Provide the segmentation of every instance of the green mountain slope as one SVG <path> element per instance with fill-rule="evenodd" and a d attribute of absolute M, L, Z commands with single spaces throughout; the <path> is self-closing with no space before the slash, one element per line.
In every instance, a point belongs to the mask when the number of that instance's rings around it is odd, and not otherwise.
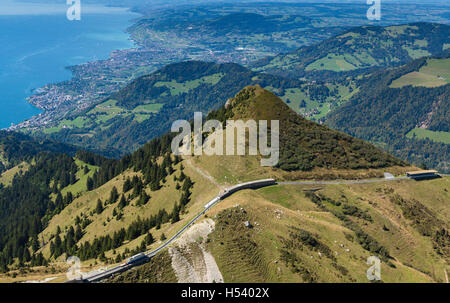
<path fill-rule="evenodd" d="M 257 73 L 237 64 L 218 64 L 196 61 L 190 61 L 169 65 L 152 74 L 138 78 L 117 93 L 81 113 L 45 126 L 39 129 L 35 128 L 25 131 L 35 137 L 51 139 L 76 145 L 83 149 L 97 150 L 105 156 L 119 157 L 138 148 L 148 141 L 168 131 L 173 121 L 180 119 L 191 119 L 195 111 L 206 113 L 223 105 L 228 98 L 234 97 L 237 92 L 247 85 L 259 85 L 280 97 L 292 109 L 310 119 L 315 120 L 321 119 L 331 110 L 350 99 L 358 90 L 354 81 L 346 79 L 325 82 L 305 82 L 262 73 Z"/>
<path fill-rule="evenodd" d="M 423 164 L 446 172 L 450 171 L 449 155 L 450 151 L 449 139 L 450 133 L 449 117 L 450 113 L 450 86 L 447 81 L 446 75 L 449 58 L 449 53 L 440 57 L 419 59 L 405 66 L 389 71 L 381 71 L 360 82 L 360 91 L 349 102 L 338 108 L 327 117 L 326 123 L 331 127 L 344 131 L 349 134 L 378 144 L 388 151 L 417 165 Z"/>
<path fill-rule="evenodd" d="M 381 281 L 385 283 L 446 282 L 446 274 L 449 270 L 449 209 L 445 202 L 450 197 L 446 189 L 450 181 L 447 177 L 443 179 L 421 182 L 405 181 L 352 185 L 329 185 L 321 187 L 282 185 L 240 192 L 221 202 L 208 213 L 208 218 L 193 226 L 188 232 L 192 238 L 205 222 L 214 220 L 213 232 L 205 237 L 186 244 L 186 240 L 175 243 L 169 251 L 164 251 L 149 263 L 111 278 L 105 282 L 147 283 L 158 282 L 198 282 L 189 277 L 203 276 L 213 271 L 212 260 L 205 252 L 211 254 L 222 276 L 225 283 L 253 282 L 292 283 L 369 283 L 366 273 L 370 266 L 366 260 L 371 256 L 378 256 L 381 260 Z M 246 221 L 251 222 L 252 228 L 244 226 Z M 180 262 L 180 255 L 186 261 Z M 162 269 L 158 264 L 166 264 Z"/>
<path fill-rule="evenodd" d="M 254 71 L 262 71 L 292 78 L 310 77 L 320 79 L 324 77 L 336 78 L 345 75 L 354 75 L 375 67 L 397 66 L 421 57 L 438 54 L 444 51 L 450 40 L 450 26 L 442 24 L 418 23 L 383 27 L 377 26 L 365 26 L 352 29 L 344 33 L 319 43 L 315 45 L 301 48 L 297 51 L 265 59 L 255 63 L 252 67 Z"/>
<path fill-rule="evenodd" d="M 203 282 L 217 282 L 212 276 L 229 283 L 256 282 L 326 283 L 345 282 L 367 283 L 368 257 L 375 256 L 381 260 L 381 281 L 394 283 L 417 282 L 444 282 L 449 269 L 450 251 L 448 192 L 449 177 L 419 182 L 411 180 L 391 181 L 363 184 L 305 185 L 277 185 L 255 190 L 243 190 L 220 202 L 199 222 L 189 229 L 183 237 L 146 264 L 107 279 L 106 283 Z M 326 157 L 319 154 L 332 154 L 337 163 L 330 164 L 328 172 L 339 162 L 340 157 L 366 160 L 374 154 L 384 154 L 365 142 L 359 154 L 345 155 L 333 154 L 333 143 L 338 141 L 345 150 L 356 140 L 345 141 L 346 136 L 301 118 L 291 111 L 284 103 L 271 93 L 259 87 L 248 87 L 243 90 L 224 107 L 211 113 L 208 117 L 221 120 L 230 119 L 279 119 L 281 127 L 281 154 L 289 152 L 292 162 L 302 163 L 294 146 L 302 147 L 302 153 L 314 150 L 316 159 L 310 161 L 317 164 Z M 266 169 L 258 168 L 251 157 L 209 156 L 196 156 L 183 162 L 202 174 L 204 182 L 210 182 L 219 188 L 241 182 L 269 177 L 283 178 L 276 171 L 280 168 Z M 314 141 L 315 136 L 322 138 L 309 147 L 305 142 Z"/>
<path fill-rule="evenodd" d="M 248 282 L 292 282 L 296 283 L 327 282 L 369 282 L 366 275 L 368 268 L 367 259 L 374 255 L 381 260 L 381 282 L 444 282 L 450 256 L 448 191 L 449 177 L 419 182 L 411 180 L 389 181 L 365 184 L 303 185 L 276 185 L 256 190 L 243 190 L 220 202 L 199 222 L 189 229 L 183 237 L 148 263 L 126 272 L 109 278 L 106 282 L 146 283 L 159 282 L 218 282 L 212 276 L 221 278 L 225 282 L 237 283 Z M 248 87 L 243 90 L 224 107 L 210 114 L 210 118 L 223 119 L 280 119 L 281 133 L 289 133 L 288 137 L 281 138 L 281 153 L 289 151 L 293 145 L 302 146 L 317 135 L 323 139 L 312 146 L 304 146 L 305 152 L 314 147 L 316 152 L 332 153 L 332 149 L 326 147 L 336 140 L 346 147 L 342 135 L 297 116 L 277 97 L 259 87 Z M 237 157 L 195 156 L 182 162 L 204 176 L 201 182 L 211 183 L 219 188 L 244 181 L 277 176 L 275 170 L 262 170 L 253 165 L 251 156 Z M 372 158 L 371 153 L 383 153 L 365 142 L 360 154 L 346 155 L 355 159 Z M 292 162 L 299 160 L 294 149 L 291 154 Z M 302 130 L 302 136 L 294 129 Z M 340 158 L 334 155 L 337 162 Z"/>
<path fill-rule="evenodd" d="M 72 202 L 74 197 L 78 192 L 66 192 L 63 198 L 61 193 L 64 188 L 75 186 L 85 165 L 77 162 L 69 156 L 64 154 L 41 153 L 32 158 L 28 164 L 28 169 L 24 172 L 15 176 L 14 181 L 0 188 L 0 271 L 7 271 L 7 266 L 18 260 L 19 266 L 23 266 L 24 262 L 30 262 L 33 266 L 46 264 L 44 258 L 37 252 L 39 245 L 38 235 L 42 229 L 53 215 L 59 213 L 64 207 Z M 59 197 L 52 197 L 56 192 Z"/>
<path fill-rule="evenodd" d="M 62 154 L 42 153 L 29 159 L 27 171 L 16 176 L 14 182 L 0 188 L 0 219 L 1 224 L 0 243 L 0 271 L 20 270 L 24 265 L 45 266 L 48 262 L 63 272 L 67 266 L 64 259 L 75 254 L 87 265 L 119 263 L 125 258 L 143 250 L 158 246 L 158 241 L 173 234 L 203 209 L 205 202 L 211 200 L 222 188 L 217 182 L 204 176 L 199 170 L 203 161 L 217 161 L 215 157 L 196 159 L 175 157 L 171 155 L 171 140 L 175 134 L 168 134 L 151 141 L 134 153 L 117 160 L 110 160 L 88 152 L 77 152 L 75 157 Z M 365 177 L 376 176 L 382 171 L 403 172 L 406 168 L 396 168 L 395 165 L 404 165 L 403 162 L 380 151 L 371 145 L 311 122 L 294 113 L 286 104 L 273 94 L 257 86 L 244 89 L 230 102 L 231 106 L 212 112 L 211 117 L 221 118 L 264 119 L 280 119 L 282 133 L 281 139 L 281 160 L 278 168 L 251 168 L 257 157 L 232 157 L 226 160 L 228 167 L 232 168 L 242 160 L 250 162 L 240 167 L 260 178 L 277 174 L 281 179 L 298 177 L 305 173 L 311 178 Z M 232 170 L 232 178 L 250 178 Z M 214 167 L 221 169 L 218 160 Z M 378 172 L 370 169 L 379 168 Z"/>

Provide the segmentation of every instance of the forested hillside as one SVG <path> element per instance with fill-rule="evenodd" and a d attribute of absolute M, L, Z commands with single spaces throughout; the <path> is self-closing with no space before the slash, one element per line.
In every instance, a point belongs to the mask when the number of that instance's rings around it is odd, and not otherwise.
<path fill-rule="evenodd" d="M 360 82 L 360 92 L 353 97 L 348 103 L 337 109 L 328 116 L 326 121 L 329 126 L 346 132 L 352 135 L 378 144 L 386 150 L 417 165 L 423 165 L 447 172 L 450 170 L 449 156 L 450 152 L 450 146 L 447 141 L 450 136 L 449 115 L 450 117 L 450 86 L 448 82 L 448 76 L 436 69 L 449 64 L 449 53 L 433 59 L 427 58 L 419 59 L 405 66 L 389 71 L 380 71 Z M 418 74 L 423 73 L 425 67 L 430 75 L 435 68 L 434 84 L 430 86 L 429 77 L 425 83 L 422 77 L 409 77 L 409 80 L 405 80 L 406 75 Z M 413 133 L 418 130 L 426 134 L 420 137 Z M 398 83 L 414 79 L 414 83 L 406 82 L 404 86 Z M 397 84 L 393 87 L 393 83 Z"/>
<path fill-rule="evenodd" d="M 132 168 L 141 173 L 144 177 L 128 179 L 124 188 L 125 192 L 133 189 L 133 193 L 125 198 L 123 194 L 121 200 L 117 191 L 112 191 L 108 201 L 101 202 L 95 211 L 100 213 L 107 204 L 120 203 L 117 210 L 121 210 L 136 198 L 143 205 L 147 204 L 150 198 L 143 189 L 148 186 L 153 190 L 159 190 L 161 186 L 161 181 L 174 172 L 172 166 L 180 160 L 176 157 L 174 162 L 167 152 L 170 142 L 164 139 L 151 142 L 134 155 L 126 157 L 119 161 L 107 159 L 89 152 L 80 151 L 73 157 L 65 154 L 42 152 L 28 159 L 28 169 L 20 174 L 16 174 L 9 185 L 0 184 L 0 271 L 4 272 L 13 265 L 17 268 L 27 265 L 36 266 L 46 265 L 50 258 L 57 258 L 64 252 L 80 255 L 83 259 L 97 257 L 105 251 L 95 246 L 102 242 L 95 241 L 93 249 L 89 243 L 82 247 L 75 246 L 84 234 L 84 229 L 93 221 L 88 219 L 81 221 L 79 217 L 72 229 L 67 230 L 68 235 L 64 235 L 62 243 L 60 236 L 61 231 L 52 237 L 56 237 L 51 245 L 43 239 L 41 234 L 47 227 L 53 218 L 58 215 L 81 196 L 101 186 L 126 170 Z M 172 217 L 167 214 L 163 218 L 159 217 L 154 220 L 144 221 L 151 226 L 155 226 L 156 222 L 167 222 Z M 183 191 L 188 191 L 192 185 L 185 176 L 179 180 L 184 182 Z M 141 234 L 134 231 L 133 235 L 126 235 L 119 244 L 128 239 L 136 237 Z M 161 154 L 166 156 L 160 165 L 156 161 Z M 42 249 L 45 245 L 50 251 L 50 255 L 44 254 Z M 182 201 L 187 201 L 190 196 L 185 196 Z"/>
<path fill-rule="evenodd" d="M 442 24 L 420 23 L 382 27 L 378 26 L 364 26 L 351 29 L 344 33 L 314 45 L 301 48 L 296 51 L 261 60 L 252 65 L 253 70 L 266 72 L 292 78 L 301 78 L 305 77 L 316 79 L 333 78 L 349 75 L 356 75 L 376 67 L 398 66 L 425 56 L 436 55 L 444 51 L 450 42 L 450 26 Z"/>
<path fill-rule="evenodd" d="M 49 140 L 39 140 L 23 134 L 14 132 L 0 131 L 0 174 L 5 170 L 11 168 L 24 161 L 30 159 L 34 156 L 43 151 L 54 152 L 75 153 L 75 148 L 69 145 Z"/>
<path fill-rule="evenodd" d="M 54 213 L 61 211 L 66 205 L 72 202 L 73 198 L 71 194 L 66 196 L 56 203 L 51 200 L 50 195 L 53 189 L 63 188 L 75 183 L 76 179 L 77 166 L 71 156 L 42 153 L 34 158 L 35 163 L 23 175 L 19 175 L 15 178 L 10 186 L 0 186 L 0 270 L 5 271 L 9 265 L 18 260 L 21 265 L 30 262 L 34 266 L 44 265 L 46 262 L 42 255 L 38 253 L 39 243 L 38 235 Z"/>

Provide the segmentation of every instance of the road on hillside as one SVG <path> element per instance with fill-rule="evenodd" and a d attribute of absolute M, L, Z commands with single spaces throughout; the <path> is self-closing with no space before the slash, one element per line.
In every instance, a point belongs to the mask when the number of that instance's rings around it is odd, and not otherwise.
<path fill-rule="evenodd" d="M 252 188 L 252 184 L 257 188 L 276 185 L 316 185 L 339 184 L 362 184 L 369 183 L 386 182 L 402 180 L 412 180 L 407 177 L 387 177 L 387 178 L 360 180 L 323 181 L 303 181 L 281 182 L 277 182 L 273 179 L 268 179 L 260 180 L 239 184 L 229 188 L 206 204 L 204 210 L 196 216 L 186 225 L 162 245 L 154 250 L 145 254 L 148 260 L 153 257 L 176 240 L 176 239 L 210 209 L 215 206 L 218 202 L 241 190 Z M 89 274 L 85 275 L 83 281 L 89 283 L 94 282 L 98 282 L 111 276 L 128 270 L 143 263 L 137 264 L 123 264 L 112 268 L 100 273 L 96 273 L 89 276 Z"/>
<path fill-rule="evenodd" d="M 338 184 L 362 184 L 373 183 L 391 181 L 404 180 L 408 180 L 411 178 L 405 177 L 393 177 L 391 178 L 370 179 L 364 180 L 354 180 L 332 181 L 303 181 L 281 182 L 277 182 L 277 184 L 282 185 L 317 185 Z"/>

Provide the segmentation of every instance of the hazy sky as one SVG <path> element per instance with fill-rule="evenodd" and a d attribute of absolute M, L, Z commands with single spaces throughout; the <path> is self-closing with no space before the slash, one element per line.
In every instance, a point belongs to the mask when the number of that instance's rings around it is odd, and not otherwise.
<path fill-rule="evenodd" d="M 59 2 L 54 4 L 38 3 L 33 3 L 25 2 L 14 0 L 0 0 L 0 15 L 42 15 L 61 14 L 65 14 L 69 6 L 66 4 L 66 0 L 60 0 L 56 2 Z M 82 13 L 105 13 L 110 14 L 116 12 L 123 12 L 123 9 L 119 8 L 115 8 L 107 7 L 96 5 L 82 5 Z"/>
<path fill-rule="evenodd" d="M 117 8 L 108 8 L 98 5 L 92 5 L 92 3 L 113 4 L 134 5 L 156 3 L 154 4 L 169 3 L 174 5 L 181 3 L 196 3 L 203 2 L 207 3 L 218 2 L 289 2 L 326 3 L 355 3 L 366 4 L 366 0 L 81 0 L 83 13 L 106 13 L 110 14 L 121 10 Z M 68 5 L 66 4 L 66 0 L 0 0 L 0 15 L 38 15 L 63 14 L 67 11 Z M 450 0 L 381 0 L 381 3 L 434 3 L 449 4 Z"/>

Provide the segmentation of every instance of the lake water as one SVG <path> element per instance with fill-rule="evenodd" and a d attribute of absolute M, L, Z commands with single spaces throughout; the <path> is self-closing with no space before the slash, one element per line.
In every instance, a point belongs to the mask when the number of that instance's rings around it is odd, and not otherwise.
<path fill-rule="evenodd" d="M 119 9 L 96 7 L 82 7 L 82 17 L 80 21 L 69 21 L 66 17 L 67 6 L 62 5 L 16 4 L 11 2 L 0 4 L 0 129 L 11 126 L 11 123 L 18 123 L 40 112 L 39 110 L 27 103 L 26 98 L 31 95 L 32 90 L 47 84 L 71 79 L 71 73 L 64 67 L 100 59 L 106 59 L 113 50 L 133 47 L 133 43 L 129 40 L 125 30 L 138 15 Z"/>

